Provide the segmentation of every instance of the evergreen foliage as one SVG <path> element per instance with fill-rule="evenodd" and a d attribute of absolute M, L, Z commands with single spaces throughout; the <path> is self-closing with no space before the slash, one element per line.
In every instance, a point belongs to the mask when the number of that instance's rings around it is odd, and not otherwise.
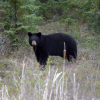
<path fill-rule="evenodd" d="M 100 1 L 98 0 L 81 0 L 83 1 L 79 0 L 38 0 L 36 3 L 36 5 L 39 5 L 40 7 L 38 11 L 38 15 L 42 15 L 46 20 L 55 18 L 56 20 L 60 18 L 63 19 L 65 19 L 66 22 L 66 20 L 70 21 L 67 19 L 74 20 L 87 23 L 90 26 L 88 27 L 92 27 L 95 31 L 99 33 L 100 31 Z"/>
<path fill-rule="evenodd" d="M 0 17 L 1 21 L 1 23 L 0 23 L 4 31 L 4 33 L 6 33 L 11 42 L 12 46 L 16 46 L 15 47 L 21 44 L 22 40 L 24 40 L 24 38 L 25 32 L 29 31 L 33 32 L 37 30 L 36 24 L 37 26 L 38 24 L 43 22 L 42 18 L 47 21 L 53 19 L 53 21 L 61 19 L 68 25 L 68 28 L 73 22 L 77 22 L 87 23 L 90 28 L 93 28 L 98 34 L 100 31 L 100 1 L 98 0 L 61 0 L 0 0 L 0 8 L 2 12 L 2 17 Z"/>
<path fill-rule="evenodd" d="M 2 16 L 3 16 L 1 25 L 3 26 L 4 32 L 5 33 L 7 34 L 9 39 L 10 39 L 11 43 L 11 46 L 16 47 L 17 47 L 22 43 L 20 42 L 24 42 L 21 40 L 24 40 L 25 34 L 25 32 L 30 31 L 34 32 L 37 28 L 36 26 L 36 22 L 40 20 L 41 18 L 42 17 L 38 17 L 35 15 L 36 11 L 40 8 L 39 7 L 34 5 L 34 0 L 10 0 L 4 1 L 2 0 L 2 7 L 1 5 L 2 9 Z"/>

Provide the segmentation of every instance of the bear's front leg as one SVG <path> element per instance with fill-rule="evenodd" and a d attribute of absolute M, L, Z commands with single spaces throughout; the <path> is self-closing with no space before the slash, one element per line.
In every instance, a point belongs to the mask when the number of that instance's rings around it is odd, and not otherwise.
<path fill-rule="evenodd" d="M 40 52 L 37 50 L 35 53 L 36 58 L 39 63 L 40 61 Z"/>
<path fill-rule="evenodd" d="M 44 65 L 44 68 L 47 63 L 46 62 L 48 58 L 49 55 L 45 53 L 41 53 L 40 56 L 41 54 L 40 59 L 40 65 Z"/>

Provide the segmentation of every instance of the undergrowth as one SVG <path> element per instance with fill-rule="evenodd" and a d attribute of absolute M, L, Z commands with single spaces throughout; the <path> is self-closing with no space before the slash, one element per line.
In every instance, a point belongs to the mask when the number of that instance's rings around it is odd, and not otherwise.
<path fill-rule="evenodd" d="M 84 99 L 82 100 L 94 99 L 98 100 L 100 97 L 99 92 L 100 94 L 100 79 L 100 63 L 99 61 L 95 62 L 96 61 L 92 58 L 91 57 L 88 61 L 84 60 L 81 62 L 79 62 L 67 65 L 63 59 L 63 61 L 62 65 L 57 67 L 54 63 L 54 65 L 47 65 L 45 70 L 43 71 L 40 70 L 37 64 L 33 63 L 32 60 L 32 59 L 24 57 L 23 62 L 18 63 L 20 62 L 14 60 L 12 61 L 14 65 L 14 70 L 10 72 L 8 76 L 5 76 L 5 79 L 7 80 L 3 80 L 3 84 L 1 87 L 1 92 L 0 92 L 2 100 L 16 100 L 16 99 L 20 100 L 24 99 L 25 100 L 71 100 L 69 99 L 79 100 Z"/>

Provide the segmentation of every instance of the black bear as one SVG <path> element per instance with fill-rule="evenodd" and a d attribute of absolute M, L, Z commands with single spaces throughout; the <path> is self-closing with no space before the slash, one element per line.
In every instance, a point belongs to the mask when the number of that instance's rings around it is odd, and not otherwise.
<path fill-rule="evenodd" d="M 69 62 L 72 61 L 72 57 L 76 59 L 77 57 L 77 44 L 74 38 L 70 35 L 63 33 L 56 33 L 45 35 L 44 35 L 40 32 L 32 34 L 31 32 L 28 32 L 29 39 L 29 43 L 32 47 L 33 45 L 33 49 L 38 62 L 41 64 L 39 65 L 44 65 L 45 67 L 47 59 L 49 56 L 50 55 L 59 56 L 63 57 L 64 44 L 65 42 L 66 54 L 67 58 Z"/>

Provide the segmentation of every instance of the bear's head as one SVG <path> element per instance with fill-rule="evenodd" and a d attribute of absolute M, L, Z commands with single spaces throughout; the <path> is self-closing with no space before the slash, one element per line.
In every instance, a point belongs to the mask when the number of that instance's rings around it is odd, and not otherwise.
<path fill-rule="evenodd" d="M 36 33 L 32 34 L 31 32 L 28 32 L 29 39 L 29 43 L 31 46 L 35 46 L 39 45 L 41 41 L 40 42 L 41 38 L 41 32 Z"/>

